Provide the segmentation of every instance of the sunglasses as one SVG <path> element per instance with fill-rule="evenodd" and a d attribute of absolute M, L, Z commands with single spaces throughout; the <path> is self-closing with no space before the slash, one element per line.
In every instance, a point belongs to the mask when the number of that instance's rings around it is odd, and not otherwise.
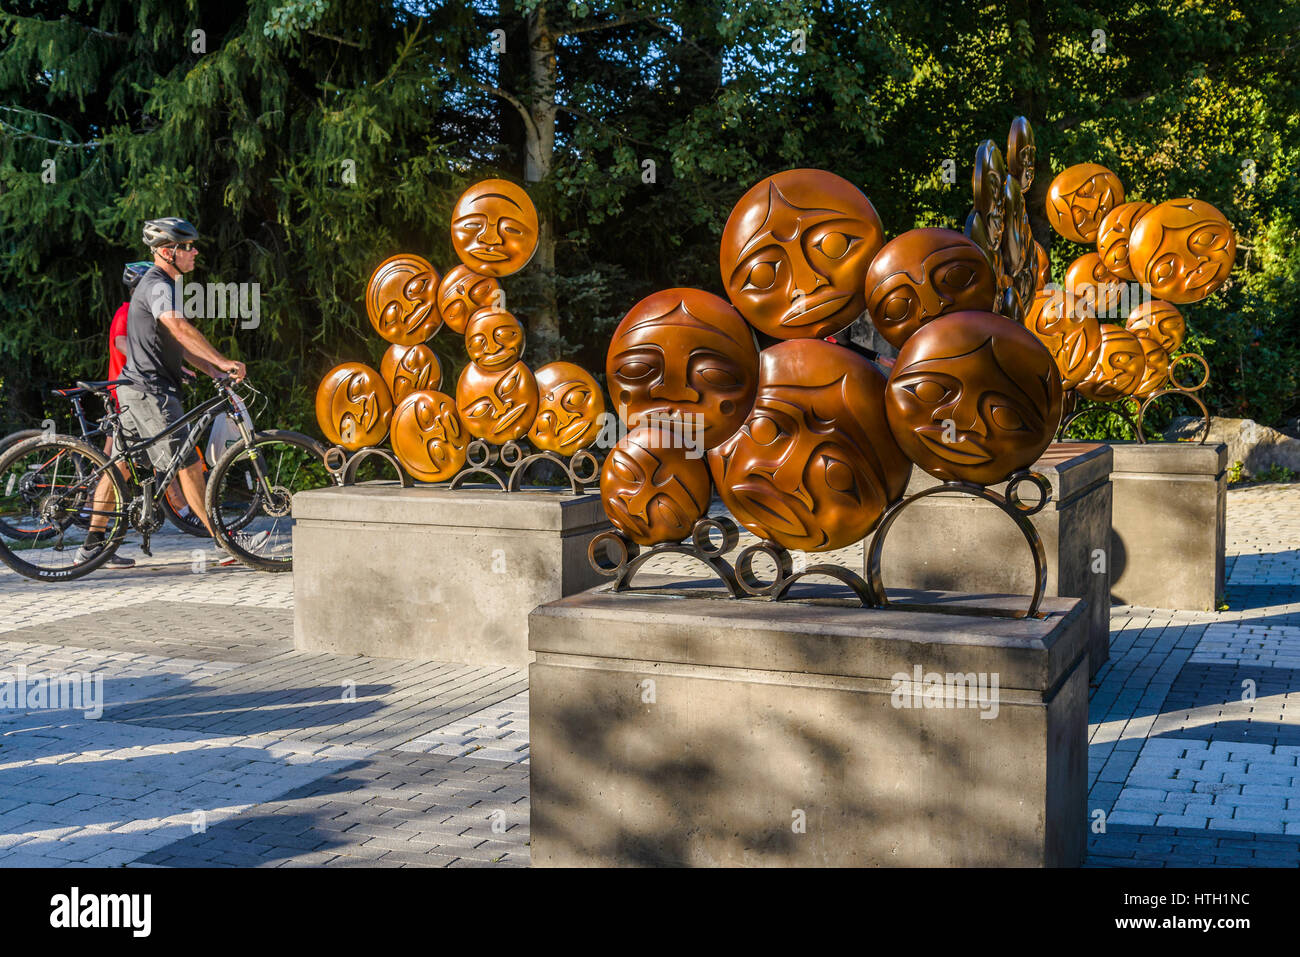
<path fill-rule="evenodd" d="M 177 244 L 172 246 L 175 250 L 188 252 L 194 250 L 196 244 L 192 241 L 181 244 Z"/>

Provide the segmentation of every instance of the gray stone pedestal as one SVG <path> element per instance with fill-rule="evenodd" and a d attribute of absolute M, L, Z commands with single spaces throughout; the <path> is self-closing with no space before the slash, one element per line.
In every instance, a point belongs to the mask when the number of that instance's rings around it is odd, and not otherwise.
<path fill-rule="evenodd" d="M 1033 560 L 1027 544 L 1012 520 L 993 505 L 963 494 L 938 494 L 910 504 L 891 528 L 882 557 L 882 577 L 887 588 L 902 587 L 976 593 L 1032 594 Z M 1047 566 L 1047 595 L 1084 598 L 1088 604 L 1089 678 L 1109 657 L 1110 570 L 1108 556 L 1111 522 L 1111 447 L 1101 443 L 1068 443 L 1052 445 L 1032 467 L 1051 483 L 1051 502 L 1030 520 L 1043 541 Z M 914 469 L 907 495 L 941 483 L 919 469 Z M 1005 483 L 992 489 L 1005 495 Z M 1029 496 L 1037 493 L 1030 488 L 1022 493 Z"/>
<path fill-rule="evenodd" d="M 1022 621 L 792 603 L 611 593 L 604 587 L 540 606 L 530 617 L 530 648 L 531 857 L 534 865 L 723 865 L 1068 866 L 1082 864 L 1086 842 L 1087 625 L 1082 601 L 1046 598 L 1047 619 Z M 926 708 L 925 674 L 934 673 L 949 691 L 931 694 Z M 983 699 L 972 689 L 983 679 Z M 919 667 L 923 683 L 911 688 Z"/>
<path fill-rule="evenodd" d="M 591 570 L 585 555 L 590 538 L 609 527 L 598 496 L 539 492 L 505 493 L 420 487 L 404 489 L 388 482 L 302 492 L 293 498 L 294 536 L 295 648 L 306 650 L 523 668 L 528 664 L 527 623 L 529 611 L 541 604 L 606 581 Z"/>
<path fill-rule="evenodd" d="M 1224 591 L 1226 481 L 1226 446 L 1222 444 L 1160 443 L 1115 443 L 1110 443 L 1114 453 L 1112 525 L 1111 594 L 1116 602 L 1144 607 L 1205 611 L 1214 610 Z"/>

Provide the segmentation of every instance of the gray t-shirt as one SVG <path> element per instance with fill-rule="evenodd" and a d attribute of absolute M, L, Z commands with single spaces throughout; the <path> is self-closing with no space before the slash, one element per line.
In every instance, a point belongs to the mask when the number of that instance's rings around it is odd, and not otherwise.
<path fill-rule="evenodd" d="M 182 347 L 159 319 L 166 311 L 182 312 L 175 283 L 159 265 L 155 265 L 142 276 L 132 295 L 128 315 L 126 362 L 122 375 L 148 393 L 167 392 L 180 394 L 183 378 L 182 365 L 184 354 Z"/>

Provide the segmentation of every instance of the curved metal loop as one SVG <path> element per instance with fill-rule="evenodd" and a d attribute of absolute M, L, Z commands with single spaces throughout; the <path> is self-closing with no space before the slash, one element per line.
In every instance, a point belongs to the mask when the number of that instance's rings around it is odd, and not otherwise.
<path fill-rule="evenodd" d="M 1030 516 L 1038 513 L 1050 502 L 1052 494 L 1050 481 L 1041 473 L 1025 470 L 1013 474 L 1007 481 L 1006 499 L 1009 504 L 1025 516 Z M 1026 505 L 1020 495 L 1019 488 L 1024 483 L 1031 483 L 1038 490 L 1038 499 L 1035 504 Z"/>
<path fill-rule="evenodd" d="M 705 516 L 697 521 L 691 533 L 691 541 L 702 555 L 719 557 L 736 548 L 739 541 L 739 528 L 734 521 L 724 516 L 713 517 Z M 721 532 L 721 541 L 716 543 L 711 535 L 715 531 Z"/>
<path fill-rule="evenodd" d="M 326 450 L 323 460 L 325 467 L 334 477 L 336 484 L 343 485 L 343 475 L 347 465 L 348 453 L 342 446 L 335 445 Z"/>
<path fill-rule="evenodd" d="M 1047 570 L 1045 551 L 1040 537 L 1026 515 L 1034 513 L 1022 510 L 1002 496 L 982 486 L 963 482 L 949 482 L 928 488 L 900 500 L 888 509 L 872 537 L 867 555 L 868 584 L 872 601 L 877 607 L 913 611 L 922 611 L 1020 619 L 1044 617 L 1038 612 L 1046 590 Z M 1011 517 L 1029 545 L 1034 563 L 1035 587 L 1027 610 L 1002 612 L 948 605 L 910 604 L 890 604 L 882 578 L 881 561 L 884 544 L 890 528 L 907 507 L 925 497 L 943 493 L 961 493 L 990 502 Z M 1031 478 L 1036 473 L 1019 473 L 1018 483 Z"/>
<path fill-rule="evenodd" d="M 496 486 L 502 492 L 508 491 L 508 483 L 505 477 L 490 467 L 484 466 L 471 466 L 463 469 L 452 478 L 448 488 L 454 490 L 462 488 L 472 479 L 476 479 L 480 481 L 485 481 Z"/>
<path fill-rule="evenodd" d="M 641 548 L 617 531 L 605 531 L 592 538 L 588 547 L 588 558 L 591 565 L 598 574 L 615 577 L 623 573 L 629 561 L 637 557 Z M 617 557 L 612 563 L 608 561 L 611 546 L 615 547 Z"/>
<path fill-rule="evenodd" d="M 1187 393 L 1198 391 L 1207 385 L 1210 373 L 1208 365 L 1204 357 L 1198 354 L 1189 352 L 1180 354 L 1171 361 L 1168 372 L 1168 379 L 1174 388 L 1166 391 L 1179 391 Z M 1202 377 L 1199 383 L 1193 386 L 1185 385 L 1178 381 L 1173 371 L 1184 360 L 1194 360 L 1200 363 L 1202 370 Z"/>
<path fill-rule="evenodd" d="M 498 454 L 501 465 L 507 468 L 513 468 L 520 464 L 528 455 L 525 449 L 517 440 L 510 440 L 502 445 Z"/>
<path fill-rule="evenodd" d="M 403 488 L 411 488 L 414 484 L 413 479 L 407 474 L 394 454 L 385 449 L 378 447 L 370 447 L 358 450 L 348 457 L 342 470 L 339 484 L 347 486 L 354 484 L 357 468 L 366 458 L 377 456 L 383 459 L 393 467 Z"/>
<path fill-rule="evenodd" d="M 587 449 L 581 449 L 570 456 L 569 465 L 572 478 L 580 487 L 591 483 L 598 482 L 601 468 L 601 461 Z"/>
<path fill-rule="evenodd" d="M 787 548 L 775 542 L 763 541 L 747 547 L 737 556 L 735 565 L 738 582 L 743 590 L 753 597 L 766 597 L 776 601 L 787 600 L 792 586 L 801 579 L 815 575 L 831 577 L 848 586 L 864 607 L 876 607 L 868 585 L 863 578 L 844 566 L 829 564 L 815 564 L 795 572 L 792 556 Z M 773 580 L 765 583 L 753 570 L 753 562 L 761 554 L 773 559 L 777 573 Z"/>
<path fill-rule="evenodd" d="M 1202 425 L 1197 430 L 1201 436 L 1199 444 L 1204 445 L 1208 440 L 1210 428 L 1210 415 L 1205 404 L 1194 392 L 1178 388 L 1170 389 L 1159 390 L 1146 398 L 1141 405 L 1138 415 L 1138 421 L 1140 425 L 1150 405 L 1157 400 L 1168 395 L 1181 395 L 1193 401 L 1200 409 Z"/>
<path fill-rule="evenodd" d="M 466 465 L 471 469 L 489 468 L 497 464 L 498 458 L 498 451 L 496 447 L 481 439 L 473 439 L 466 448 Z"/>
<path fill-rule="evenodd" d="M 708 529 L 700 531 L 700 522 L 719 522 L 704 517 L 696 525 L 690 537 L 680 542 L 658 544 L 642 552 L 639 547 L 617 531 L 603 532 L 593 538 L 588 548 L 588 559 L 594 570 L 601 575 L 615 578 L 612 587 L 615 592 L 627 591 L 636 572 L 655 557 L 666 554 L 684 554 L 702 561 L 714 571 L 722 582 L 730 597 L 739 598 L 744 597 L 733 569 L 718 553 L 705 552 L 696 545 L 697 536 L 708 542 Z M 617 542 L 620 560 L 614 565 L 600 558 L 600 552 Z M 724 527 L 724 539 L 727 534 Z"/>
<path fill-rule="evenodd" d="M 1107 413 L 1118 416 L 1130 425 L 1139 443 L 1145 444 L 1146 440 L 1138 420 L 1134 419 L 1130 414 L 1113 403 L 1096 403 L 1083 409 L 1078 409 L 1063 417 L 1057 432 L 1057 441 L 1068 441 L 1068 429 L 1076 421 L 1098 412 Z"/>
<path fill-rule="evenodd" d="M 516 446 L 522 457 L 514 462 L 507 487 L 507 492 L 516 492 L 521 489 L 523 476 L 535 464 L 540 461 L 547 461 L 559 468 L 568 480 L 571 494 L 577 495 L 586 493 L 586 486 L 598 478 L 599 466 L 594 456 L 582 449 L 568 460 L 554 452 L 548 451 L 537 452 L 524 457 L 522 447 Z M 584 474 L 578 471 L 579 464 L 584 465 L 590 460 L 590 474 Z M 505 453 L 503 449 L 503 462 L 505 462 Z"/>

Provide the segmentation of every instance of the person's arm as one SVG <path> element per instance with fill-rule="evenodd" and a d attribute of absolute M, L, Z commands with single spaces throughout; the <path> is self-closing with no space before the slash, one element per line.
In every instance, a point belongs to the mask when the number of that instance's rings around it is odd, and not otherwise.
<path fill-rule="evenodd" d="M 114 338 L 113 346 L 116 350 L 124 355 L 126 354 L 128 341 L 126 335 L 120 335 Z"/>
<path fill-rule="evenodd" d="M 210 344 L 199 330 L 185 318 L 182 313 L 175 311 L 168 311 L 159 316 L 159 320 L 183 349 L 187 361 L 211 375 L 228 374 L 237 380 L 244 378 L 246 371 L 243 363 L 225 358 Z M 215 374 L 208 369 L 216 369 Z"/>

